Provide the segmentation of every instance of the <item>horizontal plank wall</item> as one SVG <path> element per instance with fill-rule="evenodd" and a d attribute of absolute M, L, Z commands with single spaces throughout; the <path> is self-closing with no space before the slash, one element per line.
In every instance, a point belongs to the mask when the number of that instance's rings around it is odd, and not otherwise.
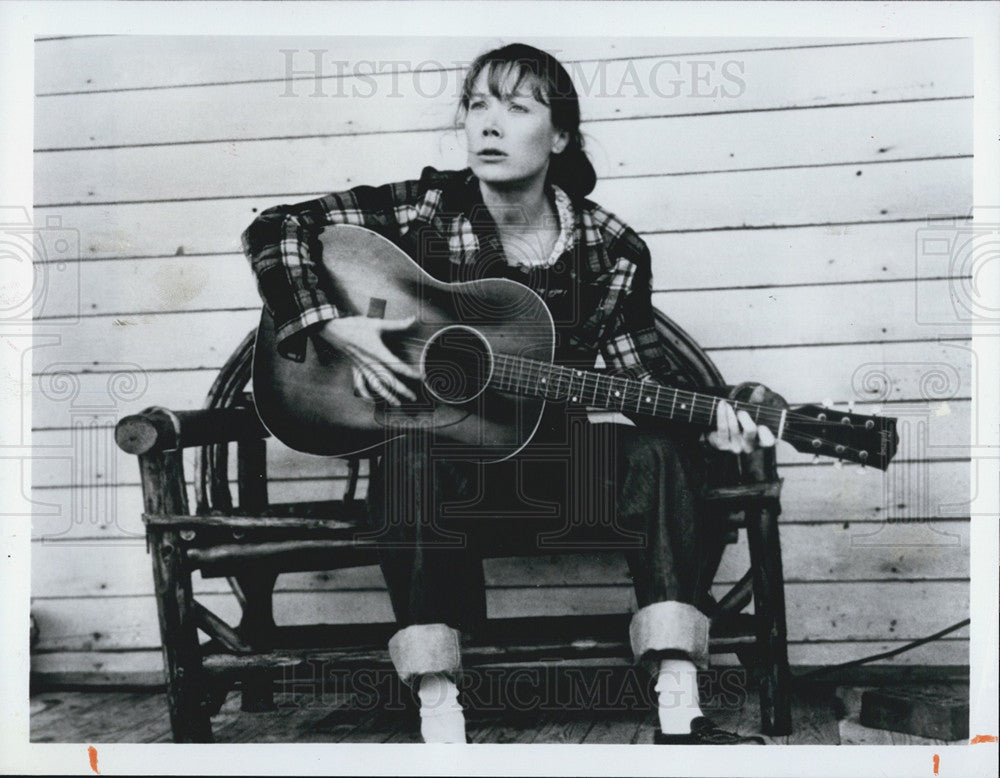
<path fill-rule="evenodd" d="M 654 261 L 654 302 L 695 336 L 730 380 L 761 379 L 795 403 L 825 401 L 898 416 L 903 439 L 897 461 L 885 475 L 819 462 L 779 445 L 785 483 L 782 530 L 793 665 L 835 663 L 891 649 L 952 624 L 968 614 L 969 497 L 979 482 L 969 454 L 978 386 L 958 277 L 948 258 L 924 250 L 925 240 L 951 235 L 972 207 L 971 46 L 963 40 L 605 38 L 534 41 L 566 62 L 581 92 L 587 146 L 601 179 L 593 197 L 642 232 Z M 150 405 L 198 408 L 219 367 L 257 321 L 260 303 L 238 236 L 262 209 L 358 184 L 415 178 L 423 166 L 464 167 L 463 135 L 455 126 L 455 101 L 464 64 L 500 40 L 70 37 L 36 42 L 35 224 L 54 230 L 41 240 L 31 394 L 21 413 L 30 415 L 36 452 L 30 481 L 17 460 L 23 487 L 10 512 L 32 518 L 32 609 L 41 630 L 32 665 L 43 677 L 103 682 L 156 676 L 160 657 L 149 561 L 142 540 L 137 462 L 113 446 L 116 419 Z M 598 555 L 488 561 L 489 608 L 494 615 L 619 612 L 635 606 L 622 558 Z M 388 599 L 377 567 L 281 577 L 276 598 L 277 620 L 391 619 Z M 268 453 L 274 500 L 323 499 L 346 488 L 344 464 L 297 454 L 272 441 Z M 883 662 L 900 665 L 967 665 L 967 630 Z M 237 606 L 223 579 L 197 581 L 206 605 L 233 617 Z M 743 541 L 727 551 L 717 585 L 739 579 L 748 554 Z"/>

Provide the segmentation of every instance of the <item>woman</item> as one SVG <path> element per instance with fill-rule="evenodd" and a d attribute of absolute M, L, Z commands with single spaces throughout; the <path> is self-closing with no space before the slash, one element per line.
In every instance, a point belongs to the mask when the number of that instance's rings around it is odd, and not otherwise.
<path fill-rule="evenodd" d="M 274 314 L 280 353 L 302 360 L 308 340 L 344 351 L 352 360 L 358 394 L 393 406 L 413 399 L 419 372 L 393 354 L 383 337 L 406 330 L 413 322 L 339 315 L 331 286 L 309 254 L 315 232 L 332 223 L 360 224 L 391 238 L 435 277 L 447 281 L 506 276 L 527 285 L 543 297 L 557 326 L 556 362 L 592 368 L 599 353 L 610 369 L 638 378 L 677 383 L 654 330 L 649 252 L 640 237 L 616 217 L 587 199 L 597 180 L 583 147 L 578 96 L 567 72 L 553 56 L 521 43 L 485 53 L 472 64 L 463 84 L 459 113 L 468 147 L 469 170 L 453 172 L 426 168 L 419 180 L 349 190 L 309 202 L 266 210 L 244 234 L 244 244 L 264 300 Z M 620 425 L 596 425 L 551 405 L 530 446 L 513 460 L 486 466 L 435 457 L 426 438 L 416 435 L 389 443 L 371 480 L 369 507 L 382 567 L 400 629 L 389 642 L 390 655 L 403 680 L 417 689 L 421 702 L 421 731 L 425 742 L 465 742 L 464 719 L 457 697 L 461 639 L 483 614 L 481 565 L 475 559 L 476 544 L 502 545 L 476 507 L 525 514 L 524 508 L 544 501 L 566 511 L 550 519 L 528 517 L 528 530 L 567 542 L 580 541 L 568 528 L 580 502 L 625 548 L 639 607 L 629 626 L 633 652 L 656 674 L 661 730 L 657 743 L 762 742 L 723 732 L 700 714 L 695 671 L 708 665 L 708 619 L 693 605 L 706 583 L 695 580 L 700 538 L 694 510 L 701 483 L 699 442 L 685 432 L 652 431 Z M 738 453 L 775 442 L 770 432 L 722 402 L 716 430 L 701 439 L 705 445 Z"/>

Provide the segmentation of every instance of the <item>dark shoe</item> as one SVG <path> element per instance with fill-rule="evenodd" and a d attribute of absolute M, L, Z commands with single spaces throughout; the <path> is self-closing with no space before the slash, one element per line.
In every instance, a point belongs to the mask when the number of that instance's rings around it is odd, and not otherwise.
<path fill-rule="evenodd" d="M 683 745 L 732 745 L 745 744 L 764 745 L 765 741 L 760 736 L 742 736 L 736 733 L 720 729 L 712 720 L 702 715 L 692 720 L 690 734 L 667 734 L 660 732 L 654 732 L 654 744 Z"/>

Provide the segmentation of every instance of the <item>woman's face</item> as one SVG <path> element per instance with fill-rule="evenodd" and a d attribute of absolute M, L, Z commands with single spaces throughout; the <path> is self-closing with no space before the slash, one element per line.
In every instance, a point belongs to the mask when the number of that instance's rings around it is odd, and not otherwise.
<path fill-rule="evenodd" d="M 465 121 L 469 165 L 480 181 L 500 189 L 525 187 L 539 179 L 544 179 L 551 154 L 562 152 L 568 141 L 568 133 L 553 126 L 549 107 L 534 98 L 530 84 L 524 82 L 512 93 L 510 89 L 516 79 L 516 71 L 510 70 L 500 91 L 503 96 L 499 98 L 490 93 L 487 72 L 485 68 L 479 75 L 470 95 Z"/>

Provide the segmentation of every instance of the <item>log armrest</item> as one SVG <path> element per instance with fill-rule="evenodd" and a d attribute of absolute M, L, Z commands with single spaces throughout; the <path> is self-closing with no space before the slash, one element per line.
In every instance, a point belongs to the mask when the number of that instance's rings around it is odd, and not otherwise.
<path fill-rule="evenodd" d="M 247 407 L 237 407 L 175 411 L 155 406 L 145 409 L 137 414 L 122 418 L 116 425 L 115 438 L 117 445 L 126 452 L 137 455 L 244 440 L 266 438 L 269 434 L 260 421 L 254 409 Z"/>

